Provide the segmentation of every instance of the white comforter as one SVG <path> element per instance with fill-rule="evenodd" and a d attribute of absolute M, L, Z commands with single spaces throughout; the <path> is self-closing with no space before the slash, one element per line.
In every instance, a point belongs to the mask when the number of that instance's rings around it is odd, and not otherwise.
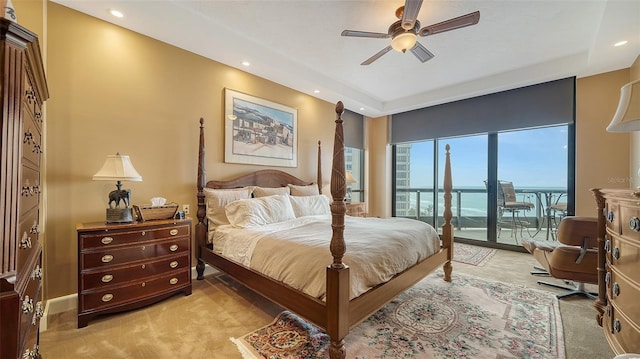
<path fill-rule="evenodd" d="M 330 215 L 320 215 L 296 218 L 292 220 L 246 229 L 235 228 L 229 225 L 220 226 L 215 230 L 213 240 L 214 250 L 225 257 L 249 267 L 317 298 L 324 299 L 326 267 L 333 261 L 329 248 L 332 232 Z M 347 248 L 343 261 L 350 267 L 351 299 L 373 287 L 390 279 L 395 275 L 436 252 L 440 246 L 439 238 L 434 228 L 426 223 L 415 220 L 399 218 L 382 219 L 345 216 L 345 229 L 344 236 Z"/>

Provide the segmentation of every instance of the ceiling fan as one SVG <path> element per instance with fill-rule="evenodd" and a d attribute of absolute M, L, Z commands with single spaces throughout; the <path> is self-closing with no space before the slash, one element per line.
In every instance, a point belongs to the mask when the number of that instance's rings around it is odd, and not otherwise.
<path fill-rule="evenodd" d="M 408 49 L 423 63 L 435 57 L 430 51 L 417 41 L 417 36 L 428 36 L 477 24 L 481 13 L 477 11 L 438 23 L 420 28 L 420 22 L 416 20 L 422 4 L 422 0 L 406 0 L 405 5 L 397 9 L 395 15 L 400 19 L 389 26 L 387 33 L 381 33 L 361 31 L 347 30 L 342 31 L 341 35 L 349 37 L 382 38 L 391 38 L 391 44 L 360 64 L 363 65 L 369 65 L 392 49 L 405 53 Z"/>

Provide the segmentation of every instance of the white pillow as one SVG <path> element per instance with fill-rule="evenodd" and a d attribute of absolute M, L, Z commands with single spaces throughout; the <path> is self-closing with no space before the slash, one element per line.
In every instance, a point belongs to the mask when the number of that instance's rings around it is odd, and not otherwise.
<path fill-rule="evenodd" d="M 232 225 L 236 227 L 243 228 L 251 227 L 280 222 L 296 218 L 293 209 L 287 195 L 275 195 L 273 196 L 239 200 L 228 204 L 225 209 L 227 217 Z"/>
<path fill-rule="evenodd" d="M 230 203 L 237 200 L 250 198 L 251 194 L 251 188 L 247 187 L 234 189 L 216 189 L 204 188 L 206 211 L 210 231 L 214 229 L 218 226 L 230 223 L 225 212 L 225 206 Z"/>
<path fill-rule="evenodd" d="M 316 184 L 308 185 L 298 185 L 288 184 L 292 196 L 308 196 L 319 195 L 320 193 L 317 185 Z"/>
<path fill-rule="evenodd" d="M 330 214 L 329 200 L 327 196 L 323 195 L 315 195 L 313 196 L 290 196 L 289 199 L 291 203 L 294 213 L 296 217 L 300 217 L 313 215 L 317 215 Z"/>
<path fill-rule="evenodd" d="M 264 197 L 276 195 L 289 195 L 290 191 L 289 187 L 277 187 L 273 188 L 255 187 L 253 190 L 253 197 L 257 198 L 262 197 Z"/>

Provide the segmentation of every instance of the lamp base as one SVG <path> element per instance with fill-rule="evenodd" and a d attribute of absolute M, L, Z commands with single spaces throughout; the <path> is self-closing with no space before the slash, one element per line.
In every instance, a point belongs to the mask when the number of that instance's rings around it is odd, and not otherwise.
<path fill-rule="evenodd" d="M 106 223 L 129 223 L 133 222 L 133 212 L 132 208 L 106 208 Z"/>

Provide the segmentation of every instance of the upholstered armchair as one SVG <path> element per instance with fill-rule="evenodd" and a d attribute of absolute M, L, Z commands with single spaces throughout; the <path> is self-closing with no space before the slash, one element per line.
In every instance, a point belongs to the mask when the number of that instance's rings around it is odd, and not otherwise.
<path fill-rule="evenodd" d="M 592 299 L 596 299 L 595 295 L 585 290 L 585 283 L 597 284 L 597 260 L 598 256 L 597 245 L 597 218 L 569 216 L 562 219 L 557 230 L 557 241 L 547 241 L 528 239 L 524 239 L 522 244 L 536 259 L 552 277 L 564 280 L 568 283 L 573 282 L 573 286 L 564 286 L 539 280 L 538 283 L 568 290 L 571 292 L 557 295 L 558 298 L 576 295 L 582 295 Z"/>

